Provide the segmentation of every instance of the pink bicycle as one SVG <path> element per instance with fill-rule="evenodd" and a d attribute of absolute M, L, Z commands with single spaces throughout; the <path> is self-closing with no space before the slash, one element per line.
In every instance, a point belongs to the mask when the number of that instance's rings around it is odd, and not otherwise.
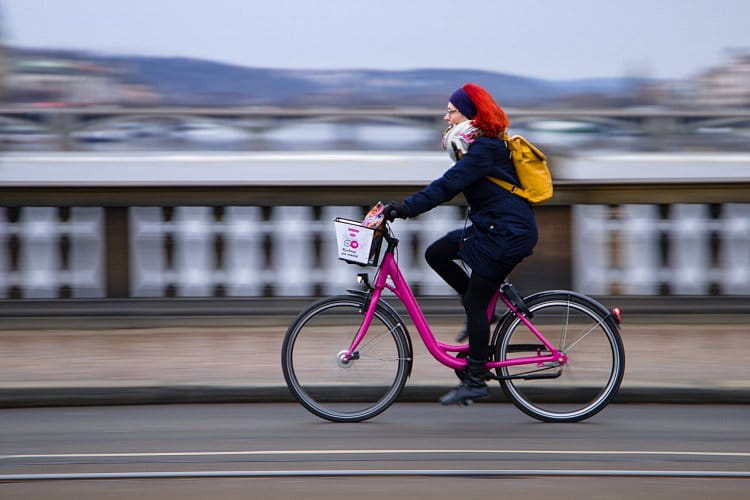
<path fill-rule="evenodd" d="M 361 227 L 376 234 L 367 264 L 378 268 L 372 286 L 365 272 L 357 276 L 369 289 L 319 300 L 298 316 L 285 334 L 281 359 L 284 376 L 290 391 L 303 406 L 318 417 L 337 422 L 363 421 L 382 413 L 398 398 L 411 371 L 413 358 L 411 341 L 405 323 L 397 311 L 381 297 L 384 289 L 390 289 L 403 304 L 429 353 L 439 362 L 452 369 L 461 378 L 466 367 L 468 344 L 454 345 L 441 342 L 436 339 L 397 263 L 396 252 L 398 241 L 386 222 L 375 230 Z M 595 300 L 576 292 L 559 290 L 540 292 L 522 299 L 510 283 L 505 283 L 490 303 L 487 313 L 492 318 L 499 299 L 507 308 L 490 336 L 491 359 L 486 363 L 509 400 L 530 417 L 549 422 L 577 422 L 595 415 L 611 401 L 619 389 L 624 372 L 625 356 L 619 332 L 620 314 L 618 309 L 609 310 Z M 382 239 L 388 243 L 378 267 Z"/>

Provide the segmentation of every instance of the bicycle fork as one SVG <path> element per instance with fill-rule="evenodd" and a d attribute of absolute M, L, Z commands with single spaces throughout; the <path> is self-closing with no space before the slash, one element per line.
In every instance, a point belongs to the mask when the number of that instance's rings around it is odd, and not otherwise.
<path fill-rule="evenodd" d="M 359 311 L 364 314 L 363 320 L 350 346 L 347 350 L 341 351 L 338 355 L 339 363 L 346 364 L 353 360 L 359 359 L 359 353 L 357 349 L 364 337 L 370 326 L 379 302 L 382 290 L 371 288 L 363 302 L 363 308 Z"/>

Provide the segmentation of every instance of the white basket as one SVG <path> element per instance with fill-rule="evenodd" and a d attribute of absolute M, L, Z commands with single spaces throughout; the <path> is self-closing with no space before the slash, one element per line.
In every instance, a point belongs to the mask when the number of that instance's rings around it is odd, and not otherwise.
<path fill-rule="evenodd" d="M 376 266 L 380 250 L 380 246 L 382 239 L 382 231 L 378 228 L 370 228 L 357 221 L 350 220 L 338 217 L 334 221 L 337 240 L 338 258 L 347 262 L 362 265 Z"/>

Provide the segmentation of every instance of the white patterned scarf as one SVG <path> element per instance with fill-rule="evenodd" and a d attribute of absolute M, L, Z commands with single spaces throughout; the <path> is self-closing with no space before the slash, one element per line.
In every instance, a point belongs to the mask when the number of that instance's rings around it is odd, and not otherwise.
<path fill-rule="evenodd" d="M 442 141 L 442 148 L 447 150 L 449 156 L 454 163 L 458 161 L 467 152 L 470 145 L 475 140 L 477 129 L 473 124 L 471 120 L 465 120 L 465 121 L 449 127 L 444 131 Z"/>

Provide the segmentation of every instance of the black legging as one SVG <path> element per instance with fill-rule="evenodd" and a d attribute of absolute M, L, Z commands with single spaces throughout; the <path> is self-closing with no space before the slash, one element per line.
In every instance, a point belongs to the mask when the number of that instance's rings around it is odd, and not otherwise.
<path fill-rule="evenodd" d="M 467 319 L 466 326 L 469 337 L 469 356 L 475 360 L 487 360 L 489 352 L 489 322 L 487 316 L 487 308 L 492 297 L 502 283 L 497 281 L 484 278 L 473 271 L 469 277 L 464 270 L 454 261 L 460 259 L 458 255 L 460 240 L 455 233 L 450 233 L 434 242 L 426 250 L 425 257 L 429 265 L 461 296 Z M 500 275 L 505 276 L 512 270 L 512 265 Z"/>

